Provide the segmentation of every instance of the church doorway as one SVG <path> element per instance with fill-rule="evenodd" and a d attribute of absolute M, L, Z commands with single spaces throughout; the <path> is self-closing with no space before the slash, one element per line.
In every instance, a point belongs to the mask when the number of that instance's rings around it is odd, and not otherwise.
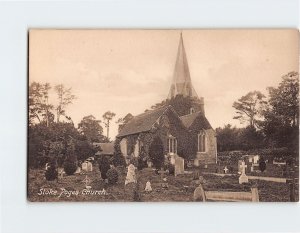
<path fill-rule="evenodd" d="M 149 156 L 155 168 L 159 169 L 163 166 L 164 160 L 164 148 L 162 140 L 158 137 L 155 137 L 152 142 L 149 148 Z"/>

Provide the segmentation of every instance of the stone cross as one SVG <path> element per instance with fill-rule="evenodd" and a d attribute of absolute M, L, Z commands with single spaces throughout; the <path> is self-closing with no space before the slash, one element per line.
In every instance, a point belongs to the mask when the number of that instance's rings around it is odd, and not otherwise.
<path fill-rule="evenodd" d="M 224 169 L 223 169 L 225 174 L 227 174 L 227 173 L 229 169 L 228 169 L 226 165 Z"/>
<path fill-rule="evenodd" d="M 239 184 L 246 183 L 248 183 L 248 178 L 245 173 L 245 169 L 247 168 L 247 164 L 246 166 L 244 161 L 243 161 L 241 166 L 240 166 L 242 169 L 242 173 L 240 177 L 239 178 Z"/>
<path fill-rule="evenodd" d="M 246 166 L 244 160 L 240 166 L 242 169 L 242 174 L 240 175 L 245 175 L 245 169 L 247 168 L 247 164 Z"/>
<path fill-rule="evenodd" d="M 82 182 L 86 184 L 85 185 L 87 189 L 91 188 L 92 187 L 87 185 L 89 184 L 91 180 L 87 177 L 87 174 L 85 178 Z"/>

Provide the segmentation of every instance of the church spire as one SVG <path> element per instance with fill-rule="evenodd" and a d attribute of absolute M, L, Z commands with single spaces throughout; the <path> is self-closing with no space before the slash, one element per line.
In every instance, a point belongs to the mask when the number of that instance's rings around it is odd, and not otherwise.
<path fill-rule="evenodd" d="M 177 57 L 174 70 L 173 78 L 173 82 L 170 89 L 168 98 L 171 98 L 177 96 L 175 95 L 180 95 L 194 97 L 198 97 L 192 85 L 191 80 L 186 54 L 183 41 L 182 32 L 180 34 L 180 39 L 178 48 Z"/>

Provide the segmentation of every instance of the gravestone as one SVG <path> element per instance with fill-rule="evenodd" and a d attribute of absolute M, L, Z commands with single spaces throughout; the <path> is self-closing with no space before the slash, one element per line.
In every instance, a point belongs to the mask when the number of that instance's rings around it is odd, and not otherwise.
<path fill-rule="evenodd" d="M 81 173 L 81 167 L 77 167 L 77 170 L 76 168 L 75 174 L 77 174 Z"/>
<path fill-rule="evenodd" d="M 60 178 L 64 178 L 63 177 L 65 173 L 64 169 L 62 168 L 58 168 L 58 173 Z"/>
<path fill-rule="evenodd" d="M 241 167 L 243 160 L 239 160 L 238 163 L 238 174 L 242 174 L 242 168 Z"/>
<path fill-rule="evenodd" d="M 196 158 L 194 161 L 194 165 L 195 167 L 199 167 L 200 165 L 200 160 Z"/>
<path fill-rule="evenodd" d="M 136 175 L 135 173 L 136 167 L 132 164 L 131 163 L 128 167 L 128 169 L 125 181 L 125 185 L 129 184 L 130 183 L 137 183 Z"/>
<path fill-rule="evenodd" d="M 150 181 L 147 181 L 145 189 L 146 192 L 151 192 L 152 190 L 152 189 Z"/>
<path fill-rule="evenodd" d="M 82 170 L 87 172 L 91 172 L 93 170 L 92 163 L 88 161 L 86 161 L 82 163 Z"/>
<path fill-rule="evenodd" d="M 173 165 L 175 165 L 176 158 L 179 156 L 175 154 L 172 154 L 170 157 L 170 163 Z"/>
<path fill-rule="evenodd" d="M 91 186 L 89 185 L 91 182 L 91 181 L 88 177 L 87 175 L 86 175 L 84 180 L 82 181 L 85 185 L 86 190 L 87 189 L 91 189 Z"/>
<path fill-rule="evenodd" d="M 184 174 L 184 159 L 178 156 L 177 156 L 175 160 L 175 173 L 174 171 L 175 176 L 179 175 L 180 174 Z"/>
<path fill-rule="evenodd" d="M 240 177 L 239 178 L 239 184 L 246 183 L 248 183 L 248 178 L 245 173 L 245 169 L 247 168 L 247 164 L 246 166 L 244 160 L 241 165 L 242 172 Z"/>
<path fill-rule="evenodd" d="M 229 170 L 226 165 L 224 169 L 223 169 L 225 174 L 227 174 Z"/>

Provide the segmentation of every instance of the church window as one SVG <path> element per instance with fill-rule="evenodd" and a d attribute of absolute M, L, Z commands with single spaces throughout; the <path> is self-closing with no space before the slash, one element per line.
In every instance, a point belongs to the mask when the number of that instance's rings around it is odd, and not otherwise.
<path fill-rule="evenodd" d="M 199 134 L 198 135 L 198 152 L 206 152 L 206 135 L 204 130 L 201 130 Z"/>
<path fill-rule="evenodd" d="M 190 108 L 190 114 L 196 113 L 195 112 L 194 108 Z"/>
<path fill-rule="evenodd" d="M 169 153 L 173 153 L 177 154 L 177 139 L 171 135 L 168 137 L 168 145 Z"/>

